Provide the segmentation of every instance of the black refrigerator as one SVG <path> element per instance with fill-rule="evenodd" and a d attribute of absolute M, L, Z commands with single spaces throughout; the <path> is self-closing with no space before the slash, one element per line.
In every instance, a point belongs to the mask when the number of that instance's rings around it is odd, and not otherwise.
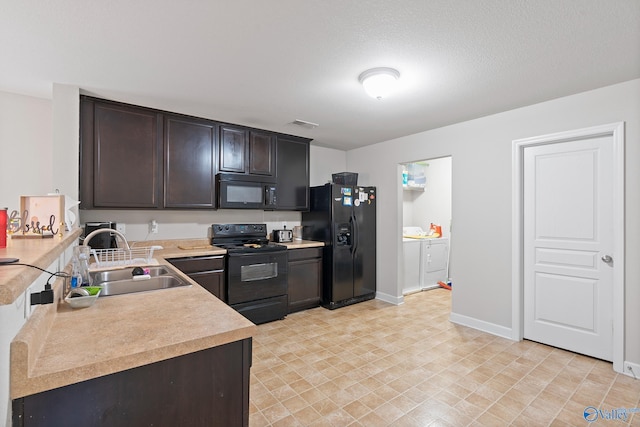
<path fill-rule="evenodd" d="M 323 286 L 321 298 L 322 306 L 332 309 L 374 298 L 376 290 L 376 188 L 363 186 L 332 184 L 310 188 L 310 212 L 302 212 L 303 238 L 324 242 L 323 257 Z"/>

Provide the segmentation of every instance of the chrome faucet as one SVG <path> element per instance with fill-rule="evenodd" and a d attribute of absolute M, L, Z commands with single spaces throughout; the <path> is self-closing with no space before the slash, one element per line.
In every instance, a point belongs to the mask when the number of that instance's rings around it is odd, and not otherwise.
<path fill-rule="evenodd" d="M 121 232 L 108 228 L 101 228 L 94 231 L 90 233 L 84 238 L 83 245 L 86 246 L 90 246 L 87 244 L 91 239 L 91 238 L 98 234 L 103 233 L 112 233 L 121 239 L 124 244 L 124 248 L 127 250 L 130 250 L 130 247 L 126 238 Z M 118 243 L 118 239 L 116 239 L 116 244 Z"/>

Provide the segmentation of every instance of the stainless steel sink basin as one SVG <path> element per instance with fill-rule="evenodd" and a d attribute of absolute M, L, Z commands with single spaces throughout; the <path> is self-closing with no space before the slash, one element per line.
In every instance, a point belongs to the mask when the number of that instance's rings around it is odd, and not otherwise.
<path fill-rule="evenodd" d="M 135 267 L 111 270 L 101 271 L 91 273 L 93 280 L 93 285 L 100 286 L 100 283 L 121 280 L 128 280 L 133 278 L 133 271 Z M 163 275 L 171 274 L 173 273 L 163 266 L 149 266 L 143 268 L 149 270 L 149 275 L 153 277 Z"/>
<path fill-rule="evenodd" d="M 93 280 L 93 286 L 99 286 L 103 288 L 99 296 L 108 296 L 172 288 L 186 286 L 190 286 L 190 284 L 174 274 L 172 270 L 164 266 L 147 266 L 149 278 L 134 280 L 133 271 L 134 267 L 121 269 L 101 271 L 91 273 Z"/>
<path fill-rule="evenodd" d="M 102 287 L 102 290 L 100 294 L 101 297 L 106 296 L 125 294 L 178 287 L 184 286 L 188 286 L 189 284 L 181 279 L 173 275 L 161 275 L 144 280 L 135 280 L 131 279 L 125 280 L 119 280 L 103 282 L 97 285 Z"/>

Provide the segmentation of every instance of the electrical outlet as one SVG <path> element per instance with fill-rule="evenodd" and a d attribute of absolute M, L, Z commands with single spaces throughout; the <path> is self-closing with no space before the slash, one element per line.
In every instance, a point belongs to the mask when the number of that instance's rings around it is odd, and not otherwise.
<path fill-rule="evenodd" d="M 149 232 L 153 234 L 157 234 L 158 232 L 158 224 L 156 220 L 151 220 L 149 226 Z"/>
<path fill-rule="evenodd" d="M 126 234 L 126 224 L 122 223 L 117 223 L 116 227 L 116 231 L 117 231 L 123 234 Z"/>

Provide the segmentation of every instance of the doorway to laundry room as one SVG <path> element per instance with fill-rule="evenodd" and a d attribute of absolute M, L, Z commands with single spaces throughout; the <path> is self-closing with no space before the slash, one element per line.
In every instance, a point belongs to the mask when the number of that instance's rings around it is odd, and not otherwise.
<path fill-rule="evenodd" d="M 436 288 L 450 286 L 449 275 L 449 258 L 452 226 L 452 156 L 416 161 L 401 164 L 403 197 L 402 206 L 403 238 L 402 250 L 403 270 L 401 291 L 403 295 Z"/>

